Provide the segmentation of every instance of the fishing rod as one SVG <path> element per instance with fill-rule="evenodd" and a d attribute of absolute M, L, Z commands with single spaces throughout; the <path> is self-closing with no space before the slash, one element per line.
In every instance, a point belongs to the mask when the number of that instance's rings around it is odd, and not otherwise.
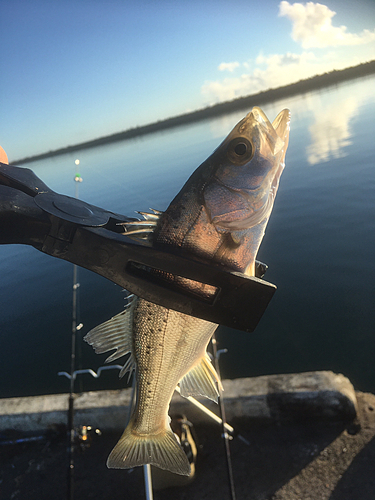
<path fill-rule="evenodd" d="M 74 470 L 75 466 L 74 462 L 75 440 L 74 413 L 74 393 L 76 354 L 76 338 L 77 330 L 81 329 L 83 325 L 81 323 L 77 326 L 77 295 L 80 284 L 78 282 L 78 267 L 75 263 L 73 266 L 73 286 L 72 309 L 72 327 L 71 346 L 70 387 L 69 399 L 68 418 L 68 435 L 69 443 L 68 450 L 69 454 L 68 473 L 68 500 L 74 500 Z M 77 167 L 77 172 L 74 177 L 75 185 L 75 199 L 79 198 L 78 188 L 83 179 L 78 172 L 78 166 L 80 162 L 77 158 L 74 163 Z"/>
<path fill-rule="evenodd" d="M 218 389 L 219 395 L 218 399 L 220 415 L 221 416 L 222 434 L 224 440 L 225 452 L 227 468 L 228 480 L 230 492 L 230 496 L 231 500 L 236 500 L 235 488 L 233 475 L 233 471 L 231 457 L 230 447 L 229 443 L 230 439 L 226 425 L 226 419 L 225 408 L 223 399 L 222 390 L 220 384 L 218 384 Z M 221 351 L 217 351 L 217 342 L 216 337 L 214 332 L 211 340 L 213 352 L 215 368 L 220 381 L 221 379 L 219 365 L 219 358 Z M 222 352 L 226 352 L 226 350 L 222 351 Z"/>

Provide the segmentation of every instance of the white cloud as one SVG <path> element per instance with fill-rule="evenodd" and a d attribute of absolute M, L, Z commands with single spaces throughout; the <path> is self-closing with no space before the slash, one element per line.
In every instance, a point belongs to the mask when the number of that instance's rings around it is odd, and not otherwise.
<path fill-rule="evenodd" d="M 240 66 L 240 63 L 238 62 L 232 62 L 228 63 L 222 62 L 218 67 L 219 71 L 226 71 L 233 72 L 236 68 Z"/>
<path fill-rule="evenodd" d="M 332 18 L 337 14 L 325 5 L 317 3 L 309 2 L 305 4 L 297 3 L 291 4 L 287 1 L 282 1 L 279 5 L 279 15 L 289 18 L 293 22 L 292 31 L 292 39 L 300 43 L 304 49 L 314 47 L 319 48 L 332 46 L 351 45 L 358 45 L 368 43 L 375 40 L 375 31 L 364 30 L 359 34 L 354 34 L 347 32 L 347 26 L 336 27 L 332 25 Z"/>
<path fill-rule="evenodd" d="M 286 16 L 292 21 L 293 26 L 292 37 L 301 44 L 303 48 L 301 53 L 288 52 L 283 54 L 259 54 L 256 59 L 243 62 L 237 62 L 221 63 L 218 68 L 221 71 L 229 71 L 225 78 L 221 77 L 213 81 L 205 81 L 200 91 L 205 97 L 205 105 L 211 105 L 222 101 L 231 100 L 242 96 L 255 94 L 266 89 L 275 88 L 334 70 L 339 70 L 366 62 L 374 58 L 375 33 L 365 29 L 361 34 L 349 34 L 346 27 L 333 27 L 332 22 L 335 13 L 326 6 L 318 3 L 308 2 L 307 4 L 297 3 L 292 4 L 283 0 L 279 5 L 279 15 Z M 310 47 L 331 47 L 323 51 L 305 50 Z M 240 76 L 239 67 L 243 72 Z M 372 41 L 366 45 L 357 46 Z"/>
<path fill-rule="evenodd" d="M 322 73 L 332 68 L 332 62 L 328 61 L 325 66 L 321 59 L 318 60 L 312 52 L 304 52 L 301 54 L 295 54 L 291 53 L 283 54 L 275 54 L 267 56 L 259 55 L 256 60 L 256 67 L 252 73 L 245 73 L 238 77 L 228 77 L 218 80 L 205 82 L 201 90 L 206 97 L 209 104 L 227 100 L 231 100 L 241 96 L 253 94 L 265 89 L 278 87 L 301 79 L 310 77 L 320 72 Z"/>

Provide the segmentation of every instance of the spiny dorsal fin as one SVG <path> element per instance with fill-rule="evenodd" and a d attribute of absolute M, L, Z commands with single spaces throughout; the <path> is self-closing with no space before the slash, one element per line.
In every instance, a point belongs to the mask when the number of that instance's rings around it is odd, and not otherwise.
<path fill-rule="evenodd" d="M 123 367 L 120 372 L 120 378 L 129 371 L 129 379 L 135 367 L 135 360 L 133 352 L 133 345 L 132 341 L 133 331 L 133 313 L 138 297 L 132 296 L 123 311 L 109 320 L 91 330 L 83 339 L 92 346 L 97 354 L 101 354 L 114 349 L 117 350 L 106 359 L 106 363 L 113 361 L 127 354 L 131 354 Z"/>
<path fill-rule="evenodd" d="M 218 376 L 213 366 L 207 353 L 201 360 L 200 363 L 195 366 L 181 379 L 179 383 L 181 395 L 185 397 L 194 396 L 204 396 L 216 402 L 218 398 L 219 394 L 216 383 L 222 390 L 222 386 Z"/>
<path fill-rule="evenodd" d="M 134 237 L 140 239 L 147 239 L 153 232 L 158 223 L 159 219 L 163 212 L 154 209 L 150 209 L 153 213 L 141 212 L 136 212 L 142 215 L 145 220 L 140 220 L 132 221 L 121 223 L 123 225 L 126 236 Z"/>

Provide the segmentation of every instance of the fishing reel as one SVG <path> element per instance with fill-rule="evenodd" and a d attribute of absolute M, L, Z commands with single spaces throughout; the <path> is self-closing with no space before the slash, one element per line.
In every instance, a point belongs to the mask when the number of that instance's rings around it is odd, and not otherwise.
<path fill-rule="evenodd" d="M 89 425 L 82 425 L 74 429 L 75 436 L 74 443 L 76 449 L 82 452 L 89 448 L 91 445 L 93 440 L 97 437 L 103 435 L 99 428 L 94 428 Z"/>

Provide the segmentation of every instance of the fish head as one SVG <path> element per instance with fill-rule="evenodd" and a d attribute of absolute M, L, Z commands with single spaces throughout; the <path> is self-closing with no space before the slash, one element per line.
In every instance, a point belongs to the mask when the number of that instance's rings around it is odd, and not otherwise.
<path fill-rule="evenodd" d="M 280 177 L 285 165 L 285 156 L 288 144 L 290 124 L 290 112 L 286 109 L 280 112 L 272 124 L 259 107 L 255 107 L 234 128 L 226 138 L 214 152 L 209 159 L 211 166 L 211 178 L 204 188 L 203 193 L 203 202 L 211 220 L 218 231 L 230 232 L 241 231 L 252 228 L 268 218 L 271 212 L 278 187 Z"/>
<path fill-rule="evenodd" d="M 171 247 L 176 252 L 189 256 L 194 256 L 227 269 L 253 275 L 255 271 L 255 261 L 274 202 L 285 161 L 285 156 L 288 144 L 290 123 L 290 112 L 286 109 L 280 112 L 272 124 L 259 107 L 255 107 L 234 128 L 214 152 L 193 173 L 159 219 L 152 236 L 153 245 L 160 247 Z"/>

